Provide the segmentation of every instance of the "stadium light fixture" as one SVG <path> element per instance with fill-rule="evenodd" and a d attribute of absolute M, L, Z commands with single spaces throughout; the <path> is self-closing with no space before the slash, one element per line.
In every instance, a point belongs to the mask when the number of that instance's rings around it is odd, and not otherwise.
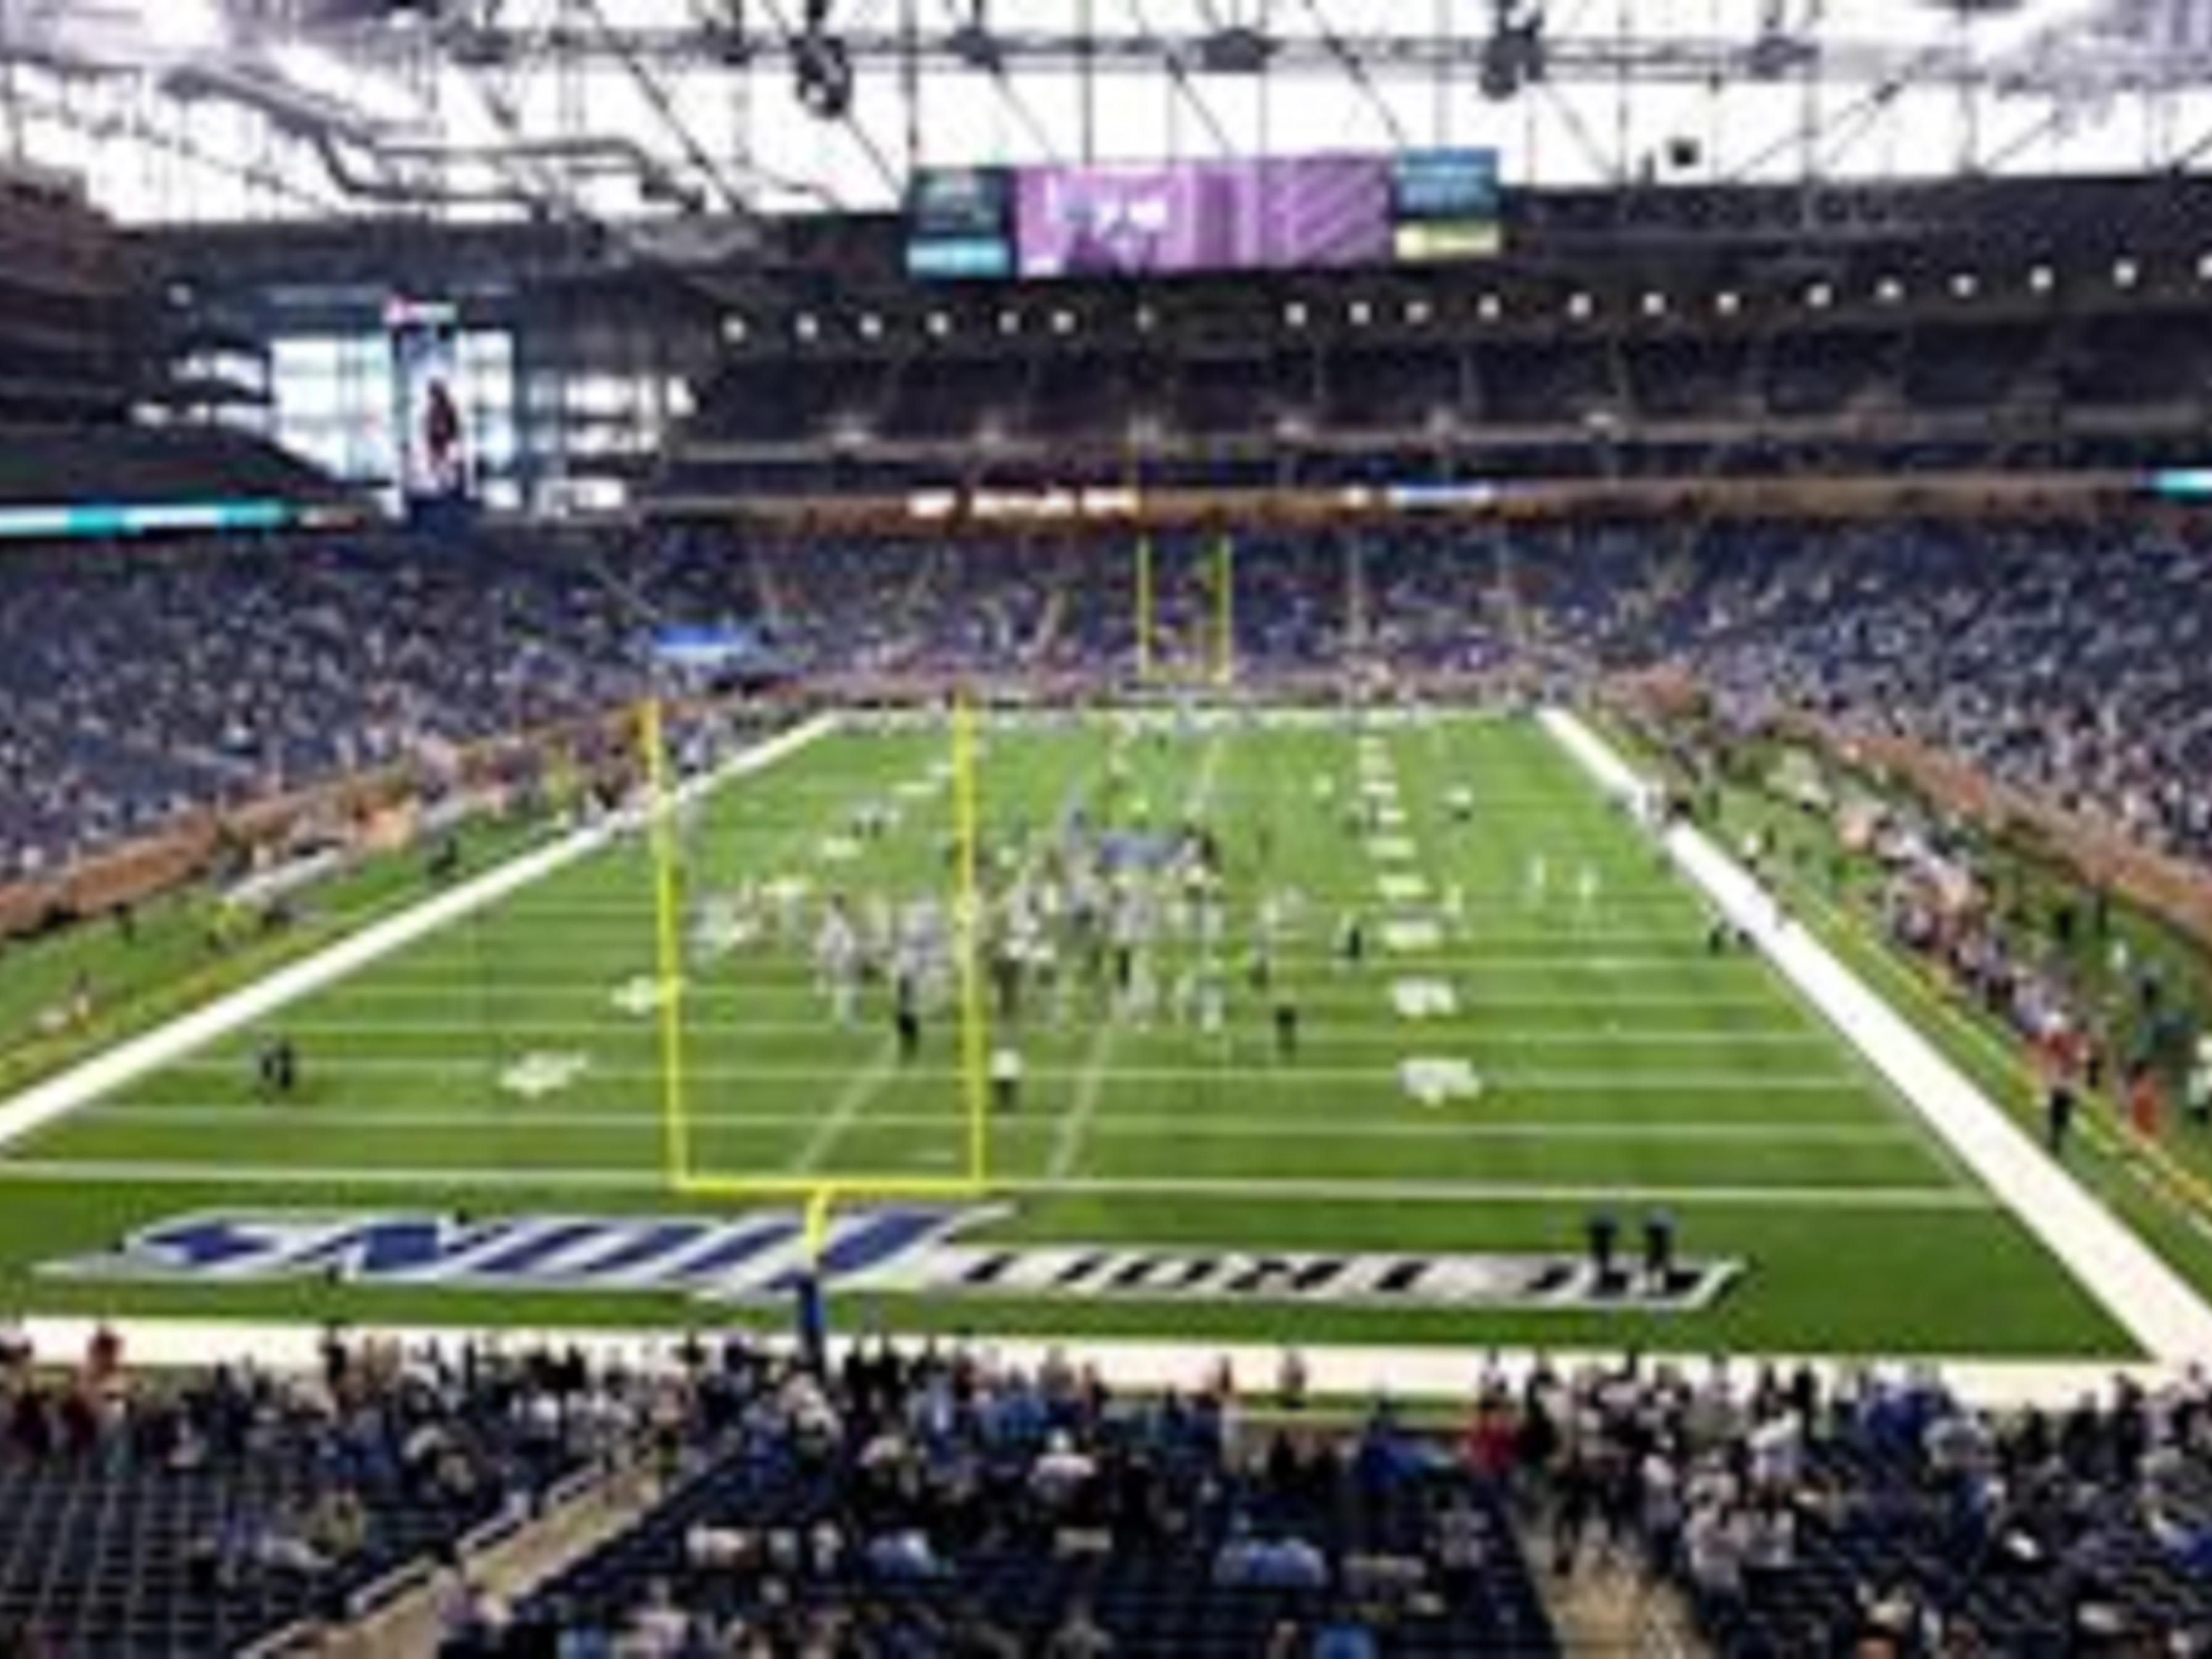
<path fill-rule="evenodd" d="M 1503 303 L 1499 295 L 1494 293 L 1485 293 L 1480 296 L 1477 304 L 1478 315 L 1486 320 L 1496 320 L 1503 313 Z"/>
<path fill-rule="evenodd" d="M 1824 280 L 1809 284 L 1804 294 L 1805 303 L 1810 309 L 1825 310 L 1831 307 L 1835 297 L 1832 285 Z"/>
<path fill-rule="evenodd" d="M 2197 266 L 2197 274 L 2200 281 L 2212 283 L 2212 250 L 2200 254 Z"/>
<path fill-rule="evenodd" d="M 1140 304 L 1136 308 L 1134 314 L 1134 325 L 1139 333 L 1148 334 L 1153 331 L 1157 322 L 1156 312 L 1150 304 Z"/>
<path fill-rule="evenodd" d="M 1373 312 L 1371 303 L 1363 298 L 1350 301 L 1346 308 L 1347 319 L 1354 327 L 1364 327 L 1372 321 Z"/>
<path fill-rule="evenodd" d="M 793 330 L 797 337 L 803 341 L 813 341 L 818 337 L 820 331 L 820 321 L 812 313 L 801 313 L 794 319 Z"/>
<path fill-rule="evenodd" d="M 1668 308 L 1667 296 L 1659 290 L 1648 291 L 1642 296 L 1641 306 L 1644 314 L 1649 317 L 1657 317 L 1664 315 Z"/>
<path fill-rule="evenodd" d="M 1051 318 L 1051 327 L 1054 334 L 1065 337 L 1074 332 L 1078 322 L 1073 312 L 1066 308 L 1054 309 Z"/>
<path fill-rule="evenodd" d="M 2115 262 L 2112 270 L 2112 276 L 2114 286 L 2123 289 L 2129 289 L 2136 286 L 2140 278 L 2140 267 L 2133 258 L 2123 258 Z"/>
<path fill-rule="evenodd" d="M 1022 325 L 1019 313 L 1011 308 L 1000 310 L 998 318 L 998 328 L 1002 336 L 1012 336 L 1019 333 Z"/>
<path fill-rule="evenodd" d="M 1714 303 L 1715 312 L 1724 316 L 1734 316 L 1740 311 L 1741 303 L 1741 297 L 1735 290 L 1723 289 L 1716 295 Z"/>
<path fill-rule="evenodd" d="M 858 320 L 858 331 L 864 339 L 874 340 L 879 338 L 884 332 L 884 323 L 880 316 L 872 312 L 863 312 Z"/>
<path fill-rule="evenodd" d="M 1433 309 L 1427 299 L 1416 297 L 1407 300 L 1403 307 L 1403 319 L 1408 325 L 1418 326 L 1425 325 L 1431 319 Z"/>
<path fill-rule="evenodd" d="M 732 344 L 743 343 L 749 338 L 750 331 L 749 321 L 743 314 L 731 313 L 724 318 L 722 325 L 722 335 L 726 343 Z"/>
<path fill-rule="evenodd" d="M 1276 48 L 1276 42 L 1264 32 L 1242 24 L 1233 24 L 1214 29 L 1198 42 L 1198 67 L 1206 73 L 1230 76 L 1256 76 L 1265 72 Z"/>
<path fill-rule="evenodd" d="M 945 312 L 939 310 L 928 313 L 926 325 L 927 331 L 933 337 L 944 338 L 950 335 L 952 331 L 952 320 Z"/>
<path fill-rule="evenodd" d="M 1283 307 L 1282 319 L 1286 327 L 1294 331 L 1304 329 L 1309 319 L 1308 307 L 1303 301 L 1291 300 Z"/>
<path fill-rule="evenodd" d="M 1875 288 L 1875 296 L 1880 302 L 1886 305 L 1894 305 L 1901 302 L 1905 296 L 1905 287 L 1901 280 L 1893 275 L 1886 275 L 1878 280 Z"/>
<path fill-rule="evenodd" d="M 1954 273 L 1950 280 L 1950 289 L 1954 296 L 1962 300 L 1972 299 L 1978 290 L 1978 280 L 1972 272 L 1962 270 Z"/>
<path fill-rule="evenodd" d="M 2039 294 L 2049 294 L 2055 286 L 2055 273 L 2048 264 L 2039 264 L 2031 268 L 2028 274 L 2028 285 L 2032 292 Z"/>
<path fill-rule="evenodd" d="M 1595 307 L 1594 300 L 1588 292 L 1577 291 L 1570 295 L 1566 307 L 1569 316 L 1577 319 L 1586 319 L 1592 315 Z"/>

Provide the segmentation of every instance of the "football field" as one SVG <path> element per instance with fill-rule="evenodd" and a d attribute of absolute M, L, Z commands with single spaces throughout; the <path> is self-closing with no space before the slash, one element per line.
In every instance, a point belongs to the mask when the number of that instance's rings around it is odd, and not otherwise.
<path fill-rule="evenodd" d="M 829 1277 L 839 1319 L 946 1330 L 1883 1353 L 2119 1355 L 2130 1346 L 2110 1318 L 1833 1029 L 1749 951 L 1711 949 L 1702 903 L 1535 720 L 1468 713 L 1371 722 L 1223 713 L 1003 717 L 984 723 L 973 772 L 977 835 L 957 834 L 960 781 L 944 723 L 842 726 L 674 814 L 672 863 L 625 834 L 505 898 L 88 1103 L 0 1158 L 0 1302 L 40 1309 L 540 1323 L 781 1318 L 777 1297 L 701 1305 L 711 1263 L 745 1260 L 747 1226 L 787 1242 L 800 1188 L 837 1188 Z M 1066 947 L 1005 1006 L 988 971 L 924 988 L 917 1053 L 902 1054 L 885 979 L 872 975 L 841 1024 L 816 961 L 823 903 L 927 914 L 957 939 L 964 855 L 993 906 L 1089 845 L 1150 881 L 1186 824 L 1212 836 L 1221 874 L 1218 923 L 1188 915 L 1167 883 L 1131 986 Z M 1605 1212 L 1632 1257 L 1654 1213 L 1670 1223 L 1685 1269 L 1668 1293 L 1593 1288 L 1581 1266 L 1587 1220 Z M 314 1228 L 436 1218 L 434 1260 L 336 1245 Z M 256 1048 L 280 1032 L 301 1055 L 297 1091 L 265 1099 L 252 1080 Z M 951 1249 L 937 1278 L 901 1282 L 884 1227 Z M 982 1056 L 1019 1055 L 1018 1100 L 978 1114 Z M 299 1246 L 279 1267 L 223 1228 L 275 1218 Z M 191 1243 L 189 1262 L 112 1252 L 131 1234 L 167 1226 Z M 659 877 L 667 877 L 673 937 L 656 933 Z M 680 1002 L 668 1009 L 665 945 L 681 963 Z"/>

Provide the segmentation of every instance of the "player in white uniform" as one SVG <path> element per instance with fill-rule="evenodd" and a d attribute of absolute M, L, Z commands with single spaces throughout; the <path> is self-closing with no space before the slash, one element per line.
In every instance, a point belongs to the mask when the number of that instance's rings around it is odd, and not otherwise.
<path fill-rule="evenodd" d="M 827 995 L 835 1021 L 841 1029 L 849 1028 L 854 1023 L 857 1005 L 861 957 L 859 934 L 842 895 L 832 896 L 817 929 L 814 950 L 817 985 Z"/>

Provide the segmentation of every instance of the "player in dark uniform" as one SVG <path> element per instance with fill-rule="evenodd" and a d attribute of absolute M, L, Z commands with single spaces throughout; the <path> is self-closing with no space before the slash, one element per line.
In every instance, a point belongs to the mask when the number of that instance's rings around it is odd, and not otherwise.
<path fill-rule="evenodd" d="M 902 969 L 896 976 L 894 989 L 894 1024 L 899 1058 L 902 1064 L 909 1064 L 918 1057 L 921 1040 L 921 1024 L 918 987 L 915 975 L 909 969 Z"/>
<path fill-rule="evenodd" d="M 278 1034 L 262 1045 L 256 1055 L 256 1076 L 260 1094 L 266 1099 L 289 1098 L 296 1092 L 299 1068 L 296 1048 L 289 1037 Z"/>
<path fill-rule="evenodd" d="M 2063 1159 L 2077 1103 L 2072 1083 L 2069 1079 L 2061 1076 L 2052 1079 L 2046 1090 L 2045 1102 L 2045 1134 L 2046 1149 L 2055 1158 Z"/>

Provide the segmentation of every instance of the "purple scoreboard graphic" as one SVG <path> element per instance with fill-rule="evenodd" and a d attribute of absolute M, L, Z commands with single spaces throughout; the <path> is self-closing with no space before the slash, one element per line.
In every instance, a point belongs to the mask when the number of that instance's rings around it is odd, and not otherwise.
<path fill-rule="evenodd" d="M 1340 156 L 1262 161 L 1023 169 L 1018 178 L 1018 273 L 1025 278 L 1358 265 L 1388 262 L 1393 255 L 1390 163 L 1382 157 Z"/>
<path fill-rule="evenodd" d="M 1434 264 L 1494 255 L 1504 242 L 1498 155 L 1493 149 L 1465 149 L 1245 160 L 923 170 L 914 180 L 907 202 L 907 270 L 924 279 L 1154 276 L 1183 273 Z"/>

